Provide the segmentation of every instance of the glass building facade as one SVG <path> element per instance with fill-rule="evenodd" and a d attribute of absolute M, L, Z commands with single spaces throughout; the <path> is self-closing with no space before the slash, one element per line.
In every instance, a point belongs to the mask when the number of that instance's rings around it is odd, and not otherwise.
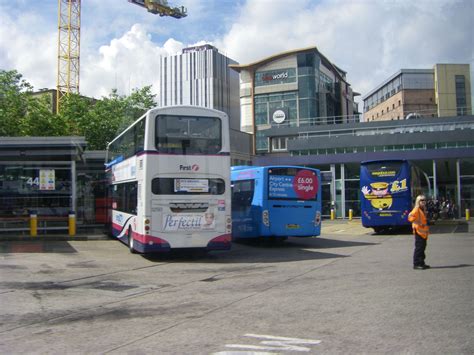
<path fill-rule="evenodd" d="M 257 155 L 271 152 L 286 151 L 286 137 L 272 140 L 268 133 L 271 128 L 277 127 L 282 129 L 291 127 L 314 126 L 325 124 L 337 124 L 358 120 L 358 116 L 354 115 L 355 109 L 352 90 L 345 78 L 345 72 L 335 66 L 314 47 L 277 54 L 255 63 L 244 65 L 229 66 L 240 73 L 241 130 L 253 134 L 255 138 L 254 150 Z"/>
<path fill-rule="evenodd" d="M 351 208 L 354 217 L 360 217 L 360 201 L 359 170 L 361 161 L 374 160 L 407 159 L 422 169 L 429 179 L 431 186 L 431 197 L 441 200 L 449 200 L 457 206 L 458 217 L 465 217 L 467 208 L 472 212 L 474 207 L 474 116 L 423 118 L 395 121 L 382 121 L 308 127 L 289 127 L 285 130 L 275 128 L 268 130 L 271 142 L 286 137 L 286 150 L 277 154 L 257 155 L 254 160 L 254 165 L 288 164 L 314 167 L 322 170 L 323 215 L 329 216 L 331 208 L 335 208 L 337 218 L 347 218 Z"/>

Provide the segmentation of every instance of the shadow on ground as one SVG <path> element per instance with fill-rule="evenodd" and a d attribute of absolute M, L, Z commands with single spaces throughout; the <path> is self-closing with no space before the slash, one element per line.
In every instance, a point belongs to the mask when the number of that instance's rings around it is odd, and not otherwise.
<path fill-rule="evenodd" d="M 320 238 L 290 238 L 286 241 L 254 240 L 248 240 L 233 243 L 231 250 L 227 251 L 218 251 L 208 252 L 201 250 L 186 250 L 172 251 L 166 254 L 152 254 L 142 256 L 150 261 L 155 262 L 169 261 L 186 262 L 213 263 L 262 263 L 288 262 L 306 260 L 328 259 L 349 257 L 347 255 L 327 252 L 322 250 L 334 248 L 342 248 L 368 246 L 379 244 L 377 243 L 371 243 L 335 240 Z"/>
<path fill-rule="evenodd" d="M 431 266 L 430 269 L 453 269 L 469 267 L 473 267 L 474 265 L 470 264 L 459 264 L 457 265 L 436 266 Z"/>

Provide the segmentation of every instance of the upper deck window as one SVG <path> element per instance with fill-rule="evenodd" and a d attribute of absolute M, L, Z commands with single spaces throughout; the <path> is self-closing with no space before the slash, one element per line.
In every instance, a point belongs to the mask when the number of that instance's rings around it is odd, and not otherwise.
<path fill-rule="evenodd" d="M 222 148 L 222 129 L 221 120 L 217 117 L 182 116 L 170 115 L 158 115 L 156 118 L 156 147 L 159 152 L 173 154 L 216 154 L 220 152 Z"/>

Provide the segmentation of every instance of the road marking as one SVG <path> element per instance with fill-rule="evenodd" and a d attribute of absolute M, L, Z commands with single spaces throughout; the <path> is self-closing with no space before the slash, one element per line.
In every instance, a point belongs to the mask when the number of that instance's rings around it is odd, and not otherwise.
<path fill-rule="evenodd" d="M 316 345 L 321 343 L 321 340 L 305 339 L 284 337 L 268 335 L 249 334 L 245 334 L 245 336 L 260 339 L 264 339 L 259 343 L 263 345 L 230 344 L 224 345 L 228 348 L 253 350 L 272 351 L 288 351 L 307 352 L 311 351 L 312 348 L 301 345 Z M 258 355 L 267 354 L 273 354 L 271 353 L 248 351 L 239 351 L 237 352 L 223 352 L 215 353 L 215 355 L 230 355 L 237 354 L 241 355 L 246 354 Z"/>

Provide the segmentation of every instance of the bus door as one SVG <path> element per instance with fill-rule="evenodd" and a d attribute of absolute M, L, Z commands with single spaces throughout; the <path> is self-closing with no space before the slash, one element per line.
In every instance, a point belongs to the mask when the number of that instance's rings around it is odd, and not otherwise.
<path fill-rule="evenodd" d="M 256 181 L 255 179 L 249 179 L 247 180 L 237 180 L 232 182 L 232 235 L 239 238 L 246 237 L 258 237 L 259 231 L 259 226 L 260 219 L 255 213 L 255 208 L 253 205 Z"/>
<path fill-rule="evenodd" d="M 319 179 L 317 174 L 314 170 L 291 168 L 273 168 L 268 171 L 268 205 L 269 235 L 276 236 L 307 236 L 318 235 L 319 224 L 315 225 L 315 220 L 321 218 L 315 214 L 320 213 L 320 204 L 318 200 Z M 265 225 L 265 216 L 263 216 L 263 221 Z"/>

